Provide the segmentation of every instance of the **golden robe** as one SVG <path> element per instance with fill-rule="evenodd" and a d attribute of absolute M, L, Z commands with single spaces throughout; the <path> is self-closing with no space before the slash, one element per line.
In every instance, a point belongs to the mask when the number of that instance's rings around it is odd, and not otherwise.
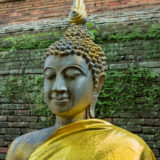
<path fill-rule="evenodd" d="M 156 160 L 151 150 L 143 140 L 137 136 L 125 130 L 113 125 L 110 123 L 102 120 L 94 119 L 84 120 L 78 121 L 60 128 L 54 133 L 41 145 L 33 152 L 29 159 L 30 160 Z"/>

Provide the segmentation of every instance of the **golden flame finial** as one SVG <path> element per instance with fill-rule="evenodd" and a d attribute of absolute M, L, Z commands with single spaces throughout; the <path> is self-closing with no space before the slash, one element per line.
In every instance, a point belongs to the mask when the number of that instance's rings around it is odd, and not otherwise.
<path fill-rule="evenodd" d="M 85 9 L 85 5 L 83 1 L 84 0 L 74 0 L 73 3 L 69 16 L 69 22 L 72 24 L 85 24 L 87 20 L 87 14 Z"/>

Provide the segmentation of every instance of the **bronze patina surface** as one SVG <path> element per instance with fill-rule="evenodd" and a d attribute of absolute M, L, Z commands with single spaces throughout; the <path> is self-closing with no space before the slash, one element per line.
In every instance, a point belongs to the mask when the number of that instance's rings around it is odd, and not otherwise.
<path fill-rule="evenodd" d="M 44 90 L 46 103 L 51 110 L 56 116 L 56 124 L 49 128 L 44 129 L 23 135 L 17 138 L 11 145 L 7 156 L 7 160 L 88 160 L 155 160 L 153 153 L 143 140 L 135 135 L 127 131 L 102 120 L 94 119 L 94 112 L 95 104 L 105 78 L 105 72 L 106 59 L 104 53 L 100 47 L 94 43 L 85 25 L 87 17 L 83 0 L 75 0 L 73 4 L 69 18 L 70 25 L 64 37 L 59 41 L 50 46 L 45 56 L 44 71 Z"/>

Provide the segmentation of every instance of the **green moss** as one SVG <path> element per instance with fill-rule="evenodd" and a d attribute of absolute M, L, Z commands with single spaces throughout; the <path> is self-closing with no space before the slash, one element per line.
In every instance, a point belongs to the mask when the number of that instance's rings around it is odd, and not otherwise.
<path fill-rule="evenodd" d="M 158 98 L 160 90 L 159 84 L 155 85 L 157 80 L 158 74 L 156 74 L 145 68 L 131 68 L 124 71 L 118 71 L 116 70 L 112 71 L 110 70 L 106 72 L 106 79 L 99 97 L 98 102 L 97 100 L 96 115 L 97 117 L 102 118 L 110 116 L 116 112 L 119 111 L 124 111 L 128 110 L 132 111 L 136 111 L 144 107 L 146 108 L 149 107 L 153 106 L 158 103 Z"/>
<path fill-rule="evenodd" d="M 92 37 L 95 42 L 100 44 L 104 44 L 107 42 L 113 41 L 116 42 L 138 40 L 149 40 L 160 39 L 160 23 L 158 23 L 151 25 L 144 29 L 144 27 L 142 26 L 138 26 L 125 27 L 125 29 L 121 30 L 117 27 L 108 27 L 95 25 L 94 23 L 88 22 L 87 25 L 89 31 Z M 38 33 L 28 33 L 16 36 L 13 36 L 4 38 L 0 38 L 0 51 L 8 51 L 12 52 L 16 50 L 29 49 L 35 49 L 46 48 L 50 45 L 57 40 L 59 40 L 61 36 L 65 33 L 64 29 L 60 30 L 56 29 L 54 31 Z M 115 28 L 111 30 L 110 28 Z"/>
<path fill-rule="evenodd" d="M 54 42 L 58 40 L 63 35 L 64 31 L 62 30 L 55 30 L 57 31 L 49 32 L 36 33 L 30 34 L 24 34 L 16 36 L 8 37 L 4 38 L 0 38 L 0 51 L 9 51 L 11 52 L 16 50 L 31 49 L 37 49 L 46 48 Z"/>
<path fill-rule="evenodd" d="M 156 23 L 146 27 L 142 26 L 138 26 L 134 25 L 130 27 L 127 26 L 126 28 L 120 29 L 118 27 L 111 30 L 108 26 L 108 28 L 102 27 L 104 28 L 100 27 L 100 29 L 98 31 L 99 34 L 96 34 L 95 37 L 95 41 L 98 43 L 102 43 L 110 41 L 118 42 L 122 41 L 122 42 L 126 41 L 139 40 L 154 40 L 160 39 L 160 23 Z M 112 26 L 111 28 L 113 28 Z M 94 26 L 93 27 L 94 29 Z"/>

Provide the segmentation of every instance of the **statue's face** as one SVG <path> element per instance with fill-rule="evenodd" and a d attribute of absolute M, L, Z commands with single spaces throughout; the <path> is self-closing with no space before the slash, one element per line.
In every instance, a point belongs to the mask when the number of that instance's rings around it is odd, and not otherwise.
<path fill-rule="evenodd" d="M 48 57 L 47 56 L 44 67 L 44 88 L 45 98 L 48 105 L 52 112 L 60 116 L 70 117 L 75 115 L 86 109 L 91 103 L 92 98 L 93 94 L 93 88 L 92 75 L 85 60 L 80 56 L 75 55 L 61 56 L 52 55 Z"/>

